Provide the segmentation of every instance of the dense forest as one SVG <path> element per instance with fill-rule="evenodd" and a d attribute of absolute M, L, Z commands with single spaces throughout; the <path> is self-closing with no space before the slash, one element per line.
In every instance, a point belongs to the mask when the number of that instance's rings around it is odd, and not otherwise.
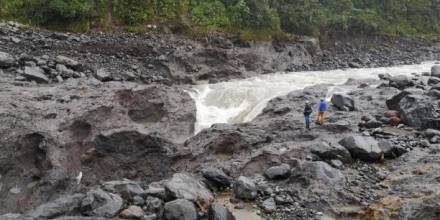
<path fill-rule="evenodd" d="M 281 34 L 318 36 L 328 32 L 352 34 L 379 34 L 413 36 L 437 36 L 440 32 L 440 0 L 68 0 L 0 0 L 0 17 L 8 19 L 15 19 L 25 23 L 55 28 L 62 28 L 77 31 L 86 31 L 92 28 L 106 29 L 111 30 L 117 27 L 136 32 L 145 31 L 152 27 L 169 27 L 175 31 L 187 31 L 195 33 L 215 31 L 253 36 Z"/>

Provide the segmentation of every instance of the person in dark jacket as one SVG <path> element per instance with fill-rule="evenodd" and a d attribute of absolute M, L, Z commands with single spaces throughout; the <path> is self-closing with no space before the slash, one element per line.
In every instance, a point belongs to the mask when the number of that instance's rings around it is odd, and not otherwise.
<path fill-rule="evenodd" d="M 311 115 L 313 111 L 311 107 L 309 102 L 307 101 L 305 105 L 304 111 L 304 115 L 305 119 L 306 128 L 310 130 L 310 115 Z"/>
<path fill-rule="evenodd" d="M 319 108 L 319 112 L 318 117 L 316 123 L 317 124 L 318 124 L 322 125 L 324 120 L 325 113 L 327 109 L 327 104 L 324 99 L 321 99 L 320 101 Z"/>

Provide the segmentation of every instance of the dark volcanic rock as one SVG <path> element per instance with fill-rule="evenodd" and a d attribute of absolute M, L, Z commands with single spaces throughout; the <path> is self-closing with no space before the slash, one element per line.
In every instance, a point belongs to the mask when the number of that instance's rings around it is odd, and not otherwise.
<path fill-rule="evenodd" d="M 16 60 L 15 59 L 13 56 L 7 53 L 3 52 L 0 51 L 0 68 L 7 68 L 12 66 L 15 65 Z"/>
<path fill-rule="evenodd" d="M 123 207 L 123 200 L 118 194 L 108 193 L 100 189 L 95 189 L 97 190 L 92 190 L 88 192 L 86 197 L 82 200 L 80 209 L 83 214 L 88 216 L 105 217 L 112 217 L 116 216 Z"/>
<path fill-rule="evenodd" d="M 431 76 L 436 77 L 440 77 L 440 65 L 434 65 L 431 69 Z"/>
<path fill-rule="evenodd" d="M 353 111 L 355 110 L 355 104 L 353 98 L 345 94 L 344 94 L 337 93 L 333 95 L 331 101 L 334 106 L 338 109 L 340 110 Z"/>
<path fill-rule="evenodd" d="M 140 197 L 144 197 L 145 196 L 145 192 L 136 182 L 127 180 L 122 180 L 124 181 L 114 181 L 106 182 L 102 184 L 104 189 L 107 191 L 115 193 L 119 195 L 125 200 L 132 202 L 133 202 L 136 196 Z"/>
<path fill-rule="evenodd" d="M 65 196 L 53 201 L 39 206 L 35 209 L 27 214 L 31 217 L 36 218 L 46 218 L 50 219 L 55 218 L 60 216 L 73 215 L 78 214 L 78 213 L 82 199 L 86 196 L 83 194 L 73 194 L 75 195 Z"/>
<path fill-rule="evenodd" d="M 413 81 L 408 77 L 404 75 L 397 75 L 399 76 L 394 76 L 389 79 L 389 85 L 396 88 L 401 89 L 401 90 L 414 85 Z"/>
<path fill-rule="evenodd" d="M 378 142 L 379 147 L 384 153 L 385 158 L 392 159 L 396 158 L 402 155 L 408 151 L 403 147 L 398 145 L 397 145 L 385 140 L 382 140 Z"/>
<path fill-rule="evenodd" d="M 23 75 L 26 79 L 30 81 L 34 81 L 38 83 L 48 83 L 49 81 L 48 77 L 44 74 L 44 72 L 41 68 L 37 67 L 25 67 L 23 74 Z"/>
<path fill-rule="evenodd" d="M 386 101 L 387 105 L 389 109 L 398 111 L 404 123 L 410 126 L 418 128 L 425 128 L 430 127 L 430 122 L 435 116 L 435 110 L 432 102 L 429 97 L 422 94 L 418 91 L 402 91 L 402 92 L 394 96 Z"/>
<path fill-rule="evenodd" d="M 290 169 L 291 169 L 290 165 L 286 164 L 282 164 L 278 166 L 274 166 L 267 169 L 266 170 L 264 173 L 265 176 L 270 179 L 285 179 L 289 177 L 291 173 Z"/>
<path fill-rule="evenodd" d="M 212 203 L 209 209 L 208 216 L 208 220 L 235 220 L 235 218 L 229 210 L 227 209 L 222 205 L 216 203 Z"/>
<path fill-rule="evenodd" d="M 379 160 L 382 154 L 383 153 L 381 149 L 379 148 L 378 143 L 375 139 L 371 137 L 361 136 L 355 135 L 357 136 L 350 136 L 343 139 L 339 142 L 341 145 L 345 147 L 349 151 L 353 158 L 362 160 L 368 162 L 374 162 Z"/>
<path fill-rule="evenodd" d="M 311 151 L 313 153 L 317 155 L 320 159 L 328 161 L 335 160 L 339 160 L 345 163 L 350 163 L 352 160 L 350 153 L 347 149 L 342 146 L 338 144 L 332 144 L 325 142 L 321 142 L 317 144 L 312 146 Z"/>
<path fill-rule="evenodd" d="M 231 177 L 230 177 L 222 171 L 222 170 L 210 167 L 208 168 L 206 168 L 201 171 L 203 176 L 204 177 L 210 182 L 218 188 L 225 188 L 230 186 L 231 184 Z"/>
<path fill-rule="evenodd" d="M 197 212 L 195 207 L 193 203 L 187 200 L 183 199 L 179 199 L 166 203 L 164 209 L 164 220 L 197 220 Z"/>
<path fill-rule="evenodd" d="M 312 182 L 317 181 L 336 186 L 339 185 L 339 187 L 345 182 L 345 178 L 343 174 L 339 170 L 332 167 L 328 164 L 324 162 L 320 161 L 315 161 L 317 162 L 305 162 L 302 166 L 298 172 L 299 172 L 300 176 L 304 177 Z"/>
<path fill-rule="evenodd" d="M 240 176 L 235 182 L 233 188 L 234 196 L 240 199 L 249 200 L 254 200 L 257 196 L 257 188 L 254 182 L 250 179 L 246 177 L 242 176 Z"/>
<path fill-rule="evenodd" d="M 176 173 L 170 180 L 166 181 L 165 186 L 166 191 L 169 199 L 184 199 L 195 202 L 200 201 L 204 204 L 208 205 L 212 202 L 214 197 L 203 181 L 200 180 L 194 176 L 190 174 L 180 173 Z"/>

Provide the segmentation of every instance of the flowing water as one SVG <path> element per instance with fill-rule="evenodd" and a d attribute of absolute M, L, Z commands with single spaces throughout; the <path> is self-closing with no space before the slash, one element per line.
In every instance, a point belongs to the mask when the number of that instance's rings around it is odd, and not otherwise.
<path fill-rule="evenodd" d="M 326 71 L 313 71 L 301 72 L 279 73 L 270 74 L 261 76 L 213 84 L 203 84 L 194 86 L 189 92 L 196 103 L 197 111 L 196 133 L 205 128 L 207 128 L 216 123 L 238 123 L 250 121 L 260 113 L 266 105 L 269 100 L 278 96 L 284 95 L 292 91 L 302 89 L 308 86 L 319 84 L 334 84 L 333 90 L 337 90 L 337 86 L 346 82 L 349 78 L 360 79 L 376 78 L 379 73 L 388 73 L 392 75 L 408 75 L 415 73 L 430 72 L 434 62 L 425 62 L 421 64 L 379 68 L 351 69 L 345 69 Z M 331 91 L 327 98 L 331 98 Z"/>

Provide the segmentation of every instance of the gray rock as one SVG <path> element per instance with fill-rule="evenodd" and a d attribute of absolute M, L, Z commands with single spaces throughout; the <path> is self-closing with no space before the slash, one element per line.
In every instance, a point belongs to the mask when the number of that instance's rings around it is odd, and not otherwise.
<path fill-rule="evenodd" d="M 436 77 L 430 77 L 427 82 L 429 86 L 439 84 L 440 82 L 440 78 Z"/>
<path fill-rule="evenodd" d="M 389 85 L 396 88 L 401 89 L 401 90 L 414 85 L 414 82 L 407 77 L 408 76 L 402 75 L 397 75 L 399 76 L 394 76 L 389 79 Z"/>
<path fill-rule="evenodd" d="M 370 162 L 374 162 L 380 159 L 380 158 L 382 154 L 383 153 L 381 149 L 379 148 L 378 143 L 375 139 L 371 137 L 363 136 L 355 135 L 357 136 L 350 136 L 343 139 L 339 142 L 339 143 L 347 149 L 350 153 L 353 158 L 363 160 L 361 161 Z"/>
<path fill-rule="evenodd" d="M 436 77 L 440 77 L 440 65 L 434 65 L 431 69 L 431 76 Z"/>
<path fill-rule="evenodd" d="M 164 186 L 157 182 L 152 182 L 154 183 L 149 184 L 147 189 L 145 191 L 146 195 L 151 195 L 149 196 L 157 197 L 163 199 L 167 198 L 166 197 L 166 191 Z"/>
<path fill-rule="evenodd" d="M 384 80 L 389 80 L 392 76 L 388 73 L 380 73 L 382 74 L 378 74 L 379 79 Z"/>
<path fill-rule="evenodd" d="M 208 216 L 208 220 L 235 220 L 235 218 L 229 210 L 222 205 L 216 203 L 212 203 L 209 209 Z"/>
<path fill-rule="evenodd" d="M 61 64 L 71 68 L 76 69 L 80 66 L 80 63 L 77 61 L 67 57 L 63 56 L 57 56 L 56 58 L 56 62 L 59 64 Z"/>
<path fill-rule="evenodd" d="M 337 93 L 335 93 L 332 97 L 331 101 L 334 106 L 338 109 L 340 110 L 353 111 L 355 110 L 355 104 L 353 98 L 345 94 Z"/>
<path fill-rule="evenodd" d="M 257 188 L 254 182 L 250 179 L 246 177 L 242 176 L 240 176 L 236 181 L 234 184 L 233 188 L 234 196 L 240 199 L 250 200 L 254 200 L 257 196 Z"/>
<path fill-rule="evenodd" d="M 176 173 L 170 180 L 166 181 L 165 185 L 166 193 L 168 198 L 177 199 L 184 199 L 195 202 L 201 200 L 205 202 L 205 204 L 209 204 L 213 200 L 213 196 L 211 192 L 207 188 L 204 182 L 203 182 L 194 176 L 190 174 L 182 173 Z"/>
<path fill-rule="evenodd" d="M 28 80 L 30 81 L 34 81 L 38 83 L 48 83 L 49 81 L 49 80 L 42 69 L 38 67 L 25 67 L 24 72 L 22 75 Z"/>
<path fill-rule="evenodd" d="M 164 220 L 197 220 L 197 212 L 193 202 L 183 199 L 178 199 L 173 201 L 172 201 L 165 204 L 164 211 Z"/>
<path fill-rule="evenodd" d="M 431 89 L 428 93 L 428 96 L 430 96 L 434 99 L 440 99 L 440 90 L 435 89 Z"/>
<path fill-rule="evenodd" d="M 350 163 L 352 160 L 352 158 L 349 151 L 345 148 L 338 144 L 330 144 L 326 142 L 322 142 L 320 143 L 315 145 L 311 147 L 311 152 L 317 155 L 320 159 L 328 161 L 331 160 L 339 160 L 345 163 Z"/>
<path fill-rule="evenodd" d="M 386 140 L 382 140 L 378 142 L 378 145 L 380 148 L 384 153 L 385 158 L 392 159 L 396 158 L 406 153 L 407 151 L 404 147 L 394 144 L 393 144 L 389 141 Z"/>
<path fill-rule="evenodd" d="M 270 197 L 272 198 L 269 198 L 263 201 L 262 206 L 263 210 L 267 213 L 271 213 L 275 211 L 276 211 L 276 203 L 274 199 L 274 198 Z"/>
<path fill-rule="evenodd" d="M 340 186 L 345 182 L 345 178 L 343 174 L 338 170 L 332 167 L 328 164 L 324 162 L 320 161 L 316 161 L 314 162 L 305 162 L 302 166 L 301 171 L 302 175 L 308 179 L 320 181 L 326 184 L 328 184 L 336 186 Z"/>
<path fill-rule="evenodd" d="M 423 134 L 425 137 L 430 138 L 434 137 L 435 136 L 440 136 L 440 130 L 432 129 L 428 129 L 424 131 Z"/>
<path fill-rule="evenodd" d="M 122 181 L 112 181 L 103 183 L 103 188 L 107 191 L 109 191 L 120 195 L 123 199 L 133 202 L 135 196 L 144 197 L 146 196 L 145 192 L 136 182 L 128 180 L 124 180 Z"/>
<path fill-rule="evenodd" d="M 111 81 L 112 80 L 112 76 L 110 72 L 106 69 L 104 68 L 100 68 L 102 69 L 98 69 L 95 74 L 95 77 L 99 80 L 103 82 L 107 81 Z"/>
<path fill-rule="evenodd" d="M 291 169 L 290 165 L 286 164 L 281 164 L 281 165 L 268 168 L 264 173 L 265 176 L 269 179 L 285 179 L 289 177 L 291 173 L 290 169 Z"/>
<path fill-rule="evenodd" d="M 75 76 L 76 75 L 74 71 L 70 69 L 68 69 L 65 65 L 59 64 L 56 65 L 56 70 L 65 78 L 71 78 Z"/>
<path fill-rule="evenodd" d="M 208 167 L 210 168 L 206 168 L 201 171 L 204 178 L 205 178 L 216 187 L 219 188 L 225 188 L 230 186 L 231 184 L 231 178 L 221 170 L 216 168 Z"/>
<path fill-rule="evenodd" d="M 0 50 L 0 68 L 7 68 L 12 66 L 15 65 L 16 60 L 15 59 L 13 56 L 5 52 L 1 52 Z"/>
<path fill-rule="evenodd" d="M 83 194 L 75 194 L 73 195 L 65 196 L 53 201 L 39 206 L 27 214 L 29 216 L 35 218 L 53 218 L 65 215 L 71 215 L 76 214 L 75 211 L 77 211 L 80 206 L 82 199 L 86 196 Z"/>
<path fill-rule="evenodd" d="M 141 219 L 145 214 L 142 208 L 141 208 L 137 206 L 129 206 L 128 208 L 123 210 L 118 216 L 124 219 Z"/>
<path fill-rule="evenodd" d="M 429 96 L 423 95 L 423 91 L 415 90 L 405 90 L 387 100 L 386 103 L 390 110 L 397 110 L 399 113 L 403 122 L 407 125 L 418 128 L 432 128 L 431 122 L 435 115 L 435 110 L 431 100 Z"/>
<path fill-rule="evenodd" d="M 83 214 L 88 216 L 105 217 L 113 217 L 119 213 L 122 208 L 123 202 L 122 198 L 118 195 L 112 193 L 108 193 L 100 189 L 96 189 L 88 192 L 86 197 L 82 200 L 80 209 Z"/>
<path fill-rule="evenodd" d="M 134 196 L 133 199 L 133 201 L 132 201 L 134 205 L 138 206 L 142 206 L 145 205 L 145 201 L 144 198 L 143 198 L 140 196 Z"/>
<path fill-rule="evenodd" d="M 363 126 L 363 127 L 371 129 L 373 128 L 377 128 L 382 127 L 383 123 L 375 119 L 372 119 L 368 121 L 361 125 Z"/>
<path fill-rule="evenodd" d="M 158 198 L 149 196 L 145 201 L 145 205 L 146 211 L 150 212 L 151 213 L 155 213 L 159 215 L 160 216 L 162 215 L 163 211 L 164 204 L 162 200 Z"/>
<path fill-rule="evenodd" d="M 129 71 L 125 71 L 123 72 L 122 72 L 121 76 L 123 80 L 130 81 L 134 81 L 137 77 L 135 73 Z"/>

